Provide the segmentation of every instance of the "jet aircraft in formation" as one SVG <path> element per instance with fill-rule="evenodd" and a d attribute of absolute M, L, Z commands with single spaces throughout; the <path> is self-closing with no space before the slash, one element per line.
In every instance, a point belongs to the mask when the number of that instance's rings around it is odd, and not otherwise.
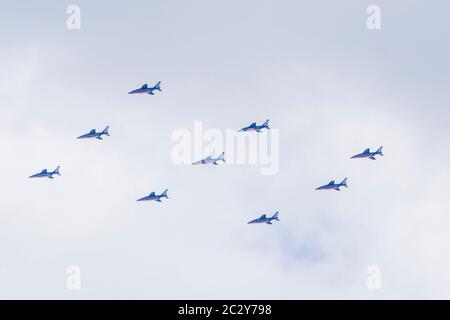
<path fill-rule="evenodd" d="M 93 129 L 88 133 L 80 136 L 76 139 L 82 139 L 97 138 L 95 139 L 103 140 L 102 135 L 105 135 L 110 136 L 108 130 L 109 130 L 109 126 L 107 126 L 104 130 L 100 132 L 96 132 L 96 131 L 97 130 Z"/>
<path fill-rule="evenodd" d="M 218 162 L 221 161 L 225 162 L 225 158 L 224 157 L 225 153 L 224 152 L 216 158 L 214 158 L 211 156 L 206 157 L 206 158 L 193 163 L 193 165 L 209 164 L 211 163 L 215 165 L 218 165 Z"/>
<path fill-rule="evenodd" d="M 382 152 L 382 147 L 383 149 L 382 145 L 379 149 L 374 152 L 370 152 L 370 148 L 368 148 L 361 153 L 359 154 L 357 154 L 351 157 L 351 159 L 360 158 L 368 158 L 372 160 L 376 160 L 375 156 L 377 155 L 384 156 Z"/>
<path fill-rule="evenodd" d="M 54 179 L 53 176 L 54 175 L 61 175 L 59 171 L 60 167 L 59 165 L 54 171 L 48 172 L 47 169 L 43 169 L 40 173 L 35 174 L 29 177 L 30 178 L 45 178 Z"/>
<path fill-rule="evenodd" d="M 279 214 L 278 210 L 272 217 L 266 217 L 266 214 L 264 214 L 258 218 L 250 221 L 247 223 L 250 224 L 261 223 L 272 224 L 272 220 L 280 221 L 278 218 L 278 212 Z"/>
<path fill-rule="evenodd" d="M 316 190 L 328 190 L 333 189 L 337 191 L 340 191 L 339 187 L 346 187 L 347 189 L 347 178 L 345 178 L 341 183 L 337 183 L 337 185 L 334 180 L 330 181 L 327 185 L 319 186 L 321 187 L 316 188 Z"/>
<path fill-rule="evenodd" d="M 162 81 L 158 81 L 152 88 L 145 84 L 140 88 L 129 92 L 129 94 L 141 94 L 145 93 L 150 95 L 154 95 L 154 91 L 162 91 L 160 87 Z M 375 156 L 379 155 L 383 157 L 382 148 L 381 146 L 377 151 L 373 152 L 368 148 L 361 153 L 351 157 L 352 159 L 359 158 L 368 158 L 372 160 L 376 160 Z M 97 133 L 95 129 L 93 129 L 88 133 L 80 136 L 76 139 L 82 139 L 95 138 L 103 141 L 102 135 L 110 136 L 108 131 L 109 127 L 108 125 L 103 131 Z M 261 125 L 253 123 L 246 127 L 237 130 L 241 132 L 253 131 L 260 132 L 264 129 L 270 129 L 269 124 L 269 120 L 267 120 Z M 193 165 L 210 164 L 218 165 L 219 160 L 225 162 L 224 152 L 216 158 L 209 156 L 201 160 L 194 162 Z M 347 177 L 340 183 L 335 183 L 334 180 L 325 185 L 316 188 L 316 190 L 330 190 L 332 189 L 340 191 L 340 187 L 347 187 Z M 280 221 L 278 217 L 278 211 L 271 217 L 267 217 L 265 213 L 258 218 L 250 221 L 249 220 L 248 224 L 262 223 L 271 224 L 273 220 Z M 155 192 L 151 192 L 148 196 L 138 199 L 137 201 L 153 201 L 162 202 L 161 198 L 170 198 L 167 196 L 168 188 L 159 195 L 156 195 Z M 48 172 L 47 169 L 43 169 L 40 173 L 34 174 L 28 178 L 47 178 L 54 179 L 52 175 L 60 175 L 60 165 L 54 171 Z"/>
<path fill-rule="evenodd" d="M 167 188 L 164 192 L 159 195 L 156 195 L 155 192 L 149 193 L 151 194 L 147 196 L 139 199 L 136 201 L 154 201 L 161 202 L 161 198 L 165 198 L 169 199 L 168 198 L 167 194 L 168 190 Z"/>
<path fill-rule="evenodd" d="M 261 132 L 262 129 L 270 129 L 268 125 L 269 124 L 269 120 L 267 120 L 261 125 L 257 125 L 256 123 L 252 123 L 252 124 L 237 131 L 242 132 L 252 131 Z"/>
<path fill-rule="evenodd" d="M 147 86 L 149 85 L 145 84 L 140 88 L 129 92 L 128 94 L 141 94 L 145 93 L 150 95 L 154 95 L 153 91 L 162 91 L 160 87 L 161 81 L 158 81 L 154 87 L 149 87 Z"/>

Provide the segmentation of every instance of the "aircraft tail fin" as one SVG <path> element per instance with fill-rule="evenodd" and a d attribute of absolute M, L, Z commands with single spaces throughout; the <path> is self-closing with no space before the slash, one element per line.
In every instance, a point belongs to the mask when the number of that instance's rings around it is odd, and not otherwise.
<path fill-rule="evenodd" d="M 164 191 L 161 196 L 166 198 L 170 198 L 167 196 L 168 189 L 164 190 Z"/>
<path fill-rule="evenodd" d="M 213 164 L 217 165 L 219 161 L 221 161 L 225 162 L 225 157 L 224 159 L 225 152 L 223 152 L 214 160 Z"/>
<path fill-rule="evenodd" d="M 343 187 L 348 187 L 347 184 L 347 178 L 345 178 L 341 183 L 341 185 L 345 186 Z"/>
<path fill-rule="evenodd" d="M 277 220 L 275 221 L 280 221 L 278 217 L 278 212 L 279 214 L 278 210 L 273 216 L 272 219 Z"/>
<path fill-rule="evenodd" d="M 109 131 L 109 126 L 107 126 L 103 131 L 103 133 L 109 136 L 109 132 L 108 129 Z"/>
<path fill-rule="evenodd" d="M 270 129 L 268 123 L 269 125 L 269 119 L 265 121 L 262 126 L 268 129 Z"/>
<path fill-rule="evenodd" d="M 155 86 L 154 88 L 159 91 L 162 91 L 160 87 L 161 81 L 158 81 Z"/>
<path fill-rule="evenodd" d="M 381 147 L 377 150 L 377 153 L 381 155 L 382 156 L 384 156 L 382 152 L 382 150 L 383 146 L 379 146 Z"/>
<path fill-rule="evenodd" d="M 60 175 L 59 168 L 60 170 L 60 166 L 59 166 L 54 170 L 54 174 Z"/>

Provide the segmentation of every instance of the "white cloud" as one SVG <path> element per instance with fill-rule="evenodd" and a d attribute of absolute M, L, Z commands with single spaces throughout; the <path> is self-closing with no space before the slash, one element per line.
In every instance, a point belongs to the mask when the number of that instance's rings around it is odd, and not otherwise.
<path fill-rule="evenodd" d="M 447 215 L 450 203 L 445 195 L 449 175 L 446 144 L 448 111 L 443 108 L 448 97 L 431 78 L 423 79 L 417 72 L 429 61 L 398 45 L 389 32 L 402 31 L 384 20 L 383 35 L 366 34 L 365 9 L 362 5 L 359 30 L 358 6 L 330 7 L 338 14 L 318 22 L 310 17 L 324 10 L 287 1 L 280 7 L 244 5 L 239 13 L 232 7 L 201 6 L 208 18 L 193 5 L 172 10 L 175 2 L 161 3 L 152 10 L 112 7 L 106 20 L 102 4 L 81 3 L 84 24 L 80 33 L 65 30 L 64 10 L 58 12 L 48 3 L 39 13 L 49 16 L 48 25 L 28 30 L 26 17 L 17 20 L 21 27 L 1 31 L 3 35 L 19 37 L 1 54 L 0 101 L 0 129 L 3 173 L 0 188 L 0 247 L 4 255 L 0 267 L 0 296 L 11 298 L 426 298 L 448 298 Z M 280 173 L 274 176 L 261 176 L 257 168 L 246 166 L 193 167 L 173 165 L 170 159 L 172 130 L 191 127 L 194 120 L 202 120 L 206 126 L 223 130 L 268 118 L 280 132 Z M 127 92 L 143 83 L 162 80 L 164 92 L 155 96 L 127 96 Z M 81 266 L 83 288 L 75 292 L 66 290 L 66 266 L 73 264 Z M 375 264 L 381 267 L 382 290 L 372 291 L 366 288 L 367 266 Z M 101 129 L 110 124 L 112 134 L 103 141 L 78 141 L 75 137 L 93 128 Z M 376 161 L 348 159 L 353 153 L 383 145 L 386 156 Z M 268 227 L 245 224 L 257 215 L 280 210 L 280 222 Z M 52 180 L 31 181 L 26 177 L 44 168 L 52 169 L 60 164 L 62 176 Z M 349 188 L 338 192 L 317 192 L 315 186 L 349 177 Z M 161 203 L 136 203 L 136 198 L 169 188 L 169 198 Z M 427 39 L 429 50 L 449 50 L 440 41 Z M 433 63 L 447 69 L 449 63 L 438 55 Z M 398 7 L 381 3 L 384 13 L 397 12 Z M 149 29 L 147 39 L 140 36 Z"/>

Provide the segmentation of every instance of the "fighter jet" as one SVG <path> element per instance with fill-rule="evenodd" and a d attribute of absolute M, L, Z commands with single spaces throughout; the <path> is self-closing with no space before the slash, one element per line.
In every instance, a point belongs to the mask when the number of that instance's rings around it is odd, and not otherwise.
<path fill-rule="evenodd" d="M 221 161 L 225 162 L 224 155 L 225 154 L 224 152 L 216 158 L 214 158 L 211 156 L 209 156 L 206 158 L 193 163 L 193 165 L 208 164 L 213 163 L 211 164 L 218 165 L 217 161 L 218 162 Z"/>
<path fill-rule="evenodd" d="M 154 95 L 153 91 L 157 90 L 158 91 L 162 91 L 160 87 L 161 81 L 158 81 L 154 87 L 149 87 L 147 86 L 149 85 L 145 84 L 140 88 L 132 91 L 127 94 L 137 94 L 146 93 L 150 95 Z"/>
<path fill-rule="evenodd" d="M 82 139 L 95 138 L 101 140 L 103 140 L 102 135 L 105 135 L 110 136 L 108 131 L 109 127 L 108 125 L 104 130 L 100 132 L 96 132 L 96 131 L 97 130 L 93 129 L 88 133 L 80 136 L 76 139 Z"/>
<path fill-rule="evenodd" d="M 254 123 L 253 123 L 247 127 L 246 127 L 243 128 L 237 131 L 241 132 L 252 131 L 261 132 L 262 129 L 267 128 L 265 129 L 270 129 L 268 125 L 269 124 L 269 120 L 266 120 L 263 124 L 259 126 Z"/>
<path fill-rule="evenodd" d="M 168 189 L 167 189 L 160 195 L 156 195 L 155 192 L 150 193 L 150 195 L 139 199 L 136 201 L 154 201 L 161 202 L 161 198 L 166 198 L 168 199 L 167 193 Z"/>
<path fill-rule="evenodd" d="M 361 153 L 353 156 L 352 155 L 351 159 L 360 158 L 368 158 L 372 160 L 376 160 L 375 156 L 377 155 L 384 156 L 382 152 L 382 147 L 383 149 L 382 145 L 378 150 L 374 152 L 370 152 L 370 149 L 368 148 Z"/>
<path fill-rule="evenodd" d="M 50 172 L 47 171 L 47 169 L 43 169 L 40 173 L 35 174 L 29 177 L 30 178 L 45 178 L 54 179 L 53 176 L 54 175 L 61 175 L 59 171 L 60 167 L 59 165 L 54 171 Z"/>
<path fill-rule="evenodd" d="M 316 188 L 316 190 L 326 190 L 333 189 L 337 191 L 340 191 L 339 187 L 348 187 L 347 184 L 347 178 L 346 178 L 340 183 L 336 184 L 334 180 L 329 182 L 327 185 L 319 186 L 321 187 Z"/>
<path fill-rule="evenodd" d="M 266 215 L 264 214 L 260 217 L 256 219 L 249 222 L 248 223 L 248 224 L 261 223 L 272 224 L 272 220 L 280 221 L 278 218 L 278 212 L 279 214 L 278 210 L 272 217 L 266 217 Z"/>

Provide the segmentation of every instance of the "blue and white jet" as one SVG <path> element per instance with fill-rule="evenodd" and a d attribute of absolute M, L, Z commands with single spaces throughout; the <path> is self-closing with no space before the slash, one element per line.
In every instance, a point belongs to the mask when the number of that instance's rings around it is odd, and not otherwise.
<path fill-rule="evenodd" d="M 218 165 L 218 162 L 221 161 L 225 162 L 225 158 L 224 157 L 225 153 L 224 152 L 216 158 L 214 158 L 211 156 L 206 157 L 206 158 L 193 163 L 193 165 L 209 164 L 211 163 L 215 165 Z"/>
<path fill-rule="evenodd" d="M 158 195 L 155 194 L 155 192 L 150 193 L 150 195 L 139 199 L 136 201 L 153 201 L 162 202 L 161 199 L 161 198 L 165 198 L 169 199 L 168 198 L 167 194 L 168 190 L 167 188 L 162 194 Z"/>
<path fill-rule="evenodd" d="M 252 124 L 237 131 L 242 132 L 252 131 L 261 132 L 262 129 L 270 129 L 268 125 L 269 124 L 269 120 L 267 120 L 261 125 L 257 125 L 256 123 L 252 123 Z"/>
<path fill-rule="evenodd" d="M 109 126 L 107 126 L 104 130 L 100 132 L 96 132 L 96 131 L 97 130 L 93 129 L 88 133 L 80 136 L 76 139 L 82 139 L 97 138 L 95 139 L 103 140 L 102 135 L 105 135 L 110 136 L 108 130 L 109 130 Z"/>
<path fill-rule="evenodd" d="M 154 87 L 149 87 L 147 86 L 149 85 L 145 84 L 140 88 L 129 92 L 128 94 L 140 94 L 145 93 L 150 95 L 154 95 L 153 91 L 162 91 L 160 87 L 161 81 L 158 81 Z"/>
<path fill-rule="evenodd" d="M 39 173 L 33 175 L 28 178 L 45 178 L 54 179 L 53 176 L 54 175 L 61 175 L 59 171 L 60 167 L 59 165 L 55 170 L 50 172 L 45 169 L 44 169 Z"/>
<path fill-rule="evenodd" d="M 382 145 L 378 150 L 374 152 L 370 152 L 370 148 L 368 148 L 361 153 L 353 156 L 352 155 L 351 159 L 360 158 L 368 158 L 372 160 L 376 160 L 375 156 L 377 155 L 384 156 L 382 152 L 382 147 L 383 149 Z"/>
<path fill-rule="evenodd" d="M 339 187 L 348 187 L 347 184 L 347 178 L 345 178 L 341 183 L 337 183 L 337 185 L 334 180 L 330 181 L 327 185 L 319 186 L 321 187 L 316 188 L 316 190 L 329 190 L 333 189 L 337 191 L 340 191 Z"/>
<path fill-rule="evenodd" d="M 266 217 L 266 215 L 264 214 L 260 217 L 254 220 L 248 222 L 248 224 L 262 223 L 271 224 L 272 224 L 272 220 L 280 221 L 278 218 L 278 212 L 279 214 L 278 210 L 272 217 Z"/>

